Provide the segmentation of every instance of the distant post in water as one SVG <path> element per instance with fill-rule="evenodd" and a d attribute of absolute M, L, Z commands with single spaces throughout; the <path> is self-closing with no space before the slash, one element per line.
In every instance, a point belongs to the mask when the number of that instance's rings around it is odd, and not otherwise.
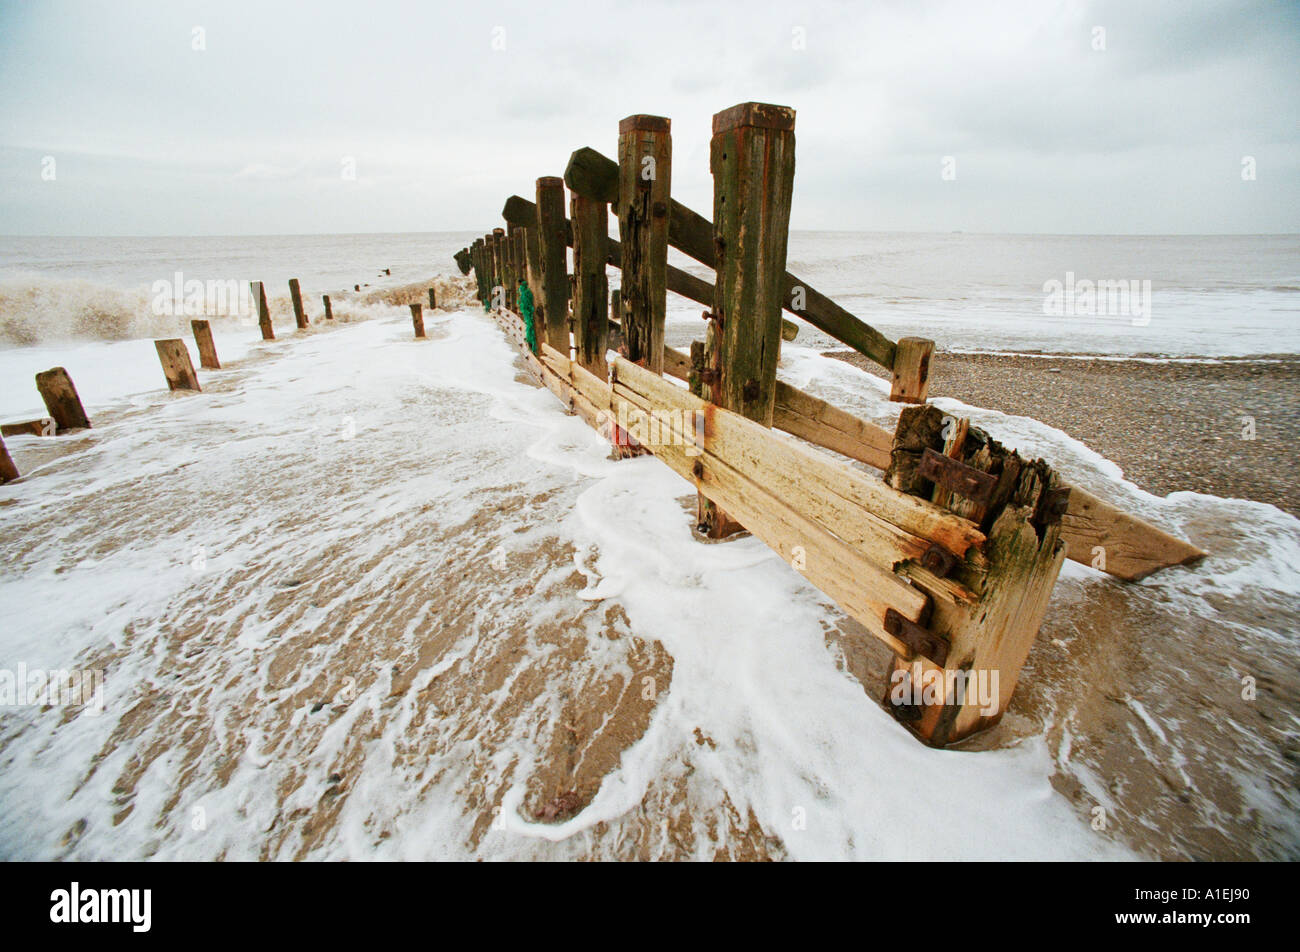
<path fill-rule="evenodd" d="M 259 317 L 259 326 L 264 340 L 274 340 L 275 337 L 263 282 L 257 281 L 250 284 L 256 298 Z"/>
<path fill-rule="evenodd" d="M 54 421 L 56 434 L 79 428 L 87 428 L 91 426 L 73 382 L 64 367 L 55 367 L 50 370 L 36 374 L 36 385 L 46 407 L 50 418 Z"/>
<path fill-rule="evenodd" d="M 309 323 L 304 311 L 299 282 L 297 278 L 289 280 L 289 285 L 295 316 L 296 324 L 299 329 L 306 328 Z"/>
<path fill-rule="evenodd" d="M 193 366 L 190 356 L 183 340 L 179 339 L 154 340 L 156 348 L 170 391 L 184 390 L 197 392 L 201 390 Z"/>
<path fill-rule="evenodd" d="M 322 298 L 325 315 L 325 320 L 333 320 L 331 301 L 329 295 L 323 295 Z"/>
<path fill-rule="evenodd" d="M 536 189 L 540 267 L 542 271 L 542 282 L 537 302 L 536 320 L 539 342 L 544 342 L 564 355 L 569 355 L 567 249 L 569 242 L 565 212 L 564 187 L 563 179 L 557 176 L 546 176 L 537 179 Z"/>
<path fill-rule="evenodd" d="M 777 365 L 782 333 L 783 288 L 794 170 L 794 110 L 784 107 L 758 103 L 744 103 L 714 115 L 710 165 L 714 181 L 714 242 L 717 253 L 715 301 L 705 341 L 703 366 L 697 370 L 705 399 L 771 428 L 774 419 Z M 721 538 L 738 528 L 721 510 L 701 496 L 700 523 L 711 538 Z"/>
<path fill-rule="evenodd" d="M 437 308 L 435 291 L 435 287 L 428 287 L 428 307 L 432 310 Z"/>
<path fill-rule="evenodd" d="M 426 337 L 425 333 L 422 310 L 422 305 L 418 303 L 413 303 L 409 305 L 412 317 L 415 338 L 422 339 Z"/>
<path fill-rule="evenodd" d="M 201 366 L 206 369 L 221 369 L 209 321 L 205 320 L 192 320 L 191 324 L 199 353 Z"/>
<path fill-rule="evenodd" d="M 602 381 L 609 377 L 605 356 L 608 347 L 608 285 L 606 273 L 606 246 L 608 238 L 608 207 L 605 202 L 571 192 L 571 213 L 573 234 L 574 286 L 573 310 L 577 361 Z"/>
<path fill-rule="evenodd" d="M 2 484 L 18 479 L 20 474 L 5 445 L 2 437 L 0 437 L 0 484 Z"/>
<path fill-rule="evenodd" d="M 642 364 L 658 375 L 663 372 L 669 206 L 671 195 L 671 147 L 670 120 L 658 116 L 632 115 L 619 123 L 619 183 L 617 200 L 622 266 L 622 329 L 629 360 Z"/>

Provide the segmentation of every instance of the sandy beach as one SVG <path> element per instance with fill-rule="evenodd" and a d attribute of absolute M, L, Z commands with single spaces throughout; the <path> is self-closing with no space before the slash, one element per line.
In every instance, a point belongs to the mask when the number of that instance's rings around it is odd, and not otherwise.
<path fill-rule="evenodd" d="M 1038 419 L 1067 433 L 1122 467 L 1126 478 L 1158 496 L 1184 490 L 1269 503 L 1300 516 L 1300 477 L 1289 438 L 1300 428 L 1300 359 L 1294 355 L 1169 361 L 1152 358 L 1109 359 L 1083 355 L 1036 356 L 947 353 L 936 353 L 932 366 L 931 398 L 952 397 L 975 406 Z M 829 354 L 881 377 L 882 369 L 854 352 L 839 351 Z M 1254 420 L 1254 439 L 1243 438 L 1247 433 L 1246 416 Z"/>

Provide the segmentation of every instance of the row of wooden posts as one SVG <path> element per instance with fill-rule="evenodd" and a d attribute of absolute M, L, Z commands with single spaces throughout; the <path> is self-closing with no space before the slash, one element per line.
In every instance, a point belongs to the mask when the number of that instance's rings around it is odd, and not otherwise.
<path fill-rule="evenodd" d="M 892 341 L 785 269 L 794 167 L 794 110 L 746 102 L 714 115 L 710 153 L 714 197 L 712 221 L 675 202 L 671 193 L 671 125 L 667 118 L 635 114 L 619 123 L 617 162 L 587 147 L 572 153 L 564 177 L 538 177 L 534 201 L 511 195 L 502 209 L 505 222 L 455 255 L 462 274 L 474 274 L 479 299 L 514 342 L 532 373 L 575 412 L 618 444 L 649 452 L 696 486 L 701 530 L 717 538 L 744 528 L 765 542 L 894 652 L 886 701 L 894 715 L 928 743 L 945 746 L 997 721 L 1006 708 L 1065 557 L 1094 562 L 1098 544 L 1116 546 L 1109 573 L 1134 579 L 1158 568 L 1196 560 L 1204 552 L 1065 484 L 1045 460 L 1026 460 L 966 420 L 953 420 L 926 402 L 933 342 L 920 337 Z M 892 400 L 908 403 L 892 433 L 777 379 L 784 309 L 890 370 Z M 704 335 L 684 353 L 664 345 L 667 291 L 706 305 Z M 715 271 L 714 284 L 667 265 L 669 246 Z M 518 309 L 525 284 L 534 302 L 532 346 Z M 823 453 L 820 446 L 883 470 L 883 480 Z M 955 688 L 982 672 L 996 697 Z M 606 265 L 621 269 L 621 289 L 608 294 Z M 607 236 L 610 209 L 618 220 L 619 239 Z M 664 379 L 665 373 L 687 382 L 685 389 Z"/>
<path fill-rule="evenodd" d="M 0 424 L 0 485 L 18 479 L 20 475 L 2 436 L 30 435 L 51 437 L 90 427 L 90 422 L 72 379 L 64 367 L 56 367 L 36 375 L 37 388 L 47 409 L 48 417 L 15 423 Z M 155 339 L 155 347 L 170 391 L 201 392 L 201 387 L 187 347 L 183 339 Z M 193 319 L 191 325 L 202 369 L 221 370 L 210 322 L 205 319 Z M 263 340 L 274 340 L 275 336 L 263 282 L 250 283 L 252 295 L 257 307 Z M 303 329 L 311 325 L 303 305 L 299 279 L 290 279 L 289 287 L 297 328 Z M 415 339 L 426 339 L 422 303 L 411 303 L 410 307 Z M 324 318 L 330 321 L 334 319 L 330 295 L 323 295 Z M 429 309 L 437 308 L 435 288 L 427 288 Z"/>

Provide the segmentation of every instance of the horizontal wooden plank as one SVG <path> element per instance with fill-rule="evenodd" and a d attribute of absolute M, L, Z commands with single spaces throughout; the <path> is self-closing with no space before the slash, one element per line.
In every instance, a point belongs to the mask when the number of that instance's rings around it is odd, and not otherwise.
<path fill-rule="evenodd" d="M 839 463 L 825 455 L 779 435 L 757 423 L 709 404 L 679 387 L 620 357 L 612 366 L 611 377 L 616 386 L 620 384 L 658 404 L 706 414 L 707 449 L 713 448 L 720 457 L 798 475 L 800 479 L 828 490 L 910 534 L 935 542 L 959 556 L 985 539 L 975 524 L 937 508 L 931 502 L 898 492 L 880 480 Z"/>

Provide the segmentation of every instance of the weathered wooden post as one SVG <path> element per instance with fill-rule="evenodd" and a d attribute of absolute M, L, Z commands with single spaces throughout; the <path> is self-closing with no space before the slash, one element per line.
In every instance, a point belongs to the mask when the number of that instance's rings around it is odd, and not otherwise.
<path fill-rule="evenodd" d="M 221 369 L 209 321 L 205 320 L 192 320 L 191 325 L 200 357 L 201 366 L 206 369 Z"/>
<path fill-rule="evenodd" d="M 295 316 L 296 326 L 300 329 L 306 328 L 309 324 L 303 307 L 303 303 L 300 289 L 299 280 L 295 278 L 289 280 L 289 285 Z"/>
<path fill-rule="evenodd" d="M 409 305 L 412 318 L 415 339 L 423 339 L 426 337 L 423 319 L 422 305 L 418 303 L 413 303 Z"/>
<path fill-rule="evenodd" d="M 539 232 L 535 210 L 530 221 L 523 226 L 524 235 L 527 279 L 529 287 L 533 293 L 535 308 L 540 298 L 540 289 L 542 282 L 541 253 L 540 249 Z"/>
<path fill-rule="evenodd" d="M 668 234 L 668 206 L 671 196 L 671 147 L 670 120 L 658 116 L 632 115 L 619 123 L 619 185 L 616 205 L 622 251 L 621 321 L 628 358 L 661 375 L 663 364 Z"/>
<path fill-rule="evenodd" d="M 333 320 L 331 301 L 329 295 L 323 295 L 322 299 L 326 320 Z"/>
<path fill-rule="evenodd" d="M 250 284 L 257 301 L 259 320 L 259 326 L 264 340 L 274 340 L 275 336 L 263 282 L 257 281 Z"/>
<path fill-rule="evenodd" d="M 1022 667 L 1044 617 L 1067 547 L 1060 534 L 1070 491 L 1044 460 L 1025 460 L 964 420 L 950 427 L 944 413 L 932 405 L 905 408 L 899 418 L 885 480 L 897 490 L 928 499 L 977 525 L 987 538 L 981 560 L 957 559 L 933 545 L 912 578 L 924 587 L 943 585 L 943 581 L 925 573 L 938 564 L 938 574 L 975 594 L 962 600 L 934 598 L 934 611 L 923 626 L 886 614 L 886 629 L 911 649 L 911 657 L 895 656 L 885 699 L 887 707 L 926 742 L 941 747 L 998 721 L 1008 705 Z"/>
<path fill-rule="evenodd" d="M 504 246 L 504 263 L 503 284 L 505 291 L 504 299 L 506 308 L 512 311 L 518 311 L 516 302 L 518 269 L 516 259 L 516 226 L 512 223 L 507 223 Z"/>
<path fill-rule="evenodd" d="M 571 352 L 568 328 L 568 285 L 566 249 L 569 243 L 565 207 L 563 178 L 546 175 L 536 180 L 536 200 L 539 235 L 539 254 L 542 277 L 540 293 L 536 298 L 536 323 L 539 343 L 544 342 L 566 356 Z"/>
<path fill-rule="evenodd" d="M 773 425 L 777 369 L 782 329 L 783 290 L 794 170 L 794 110 L 750 101 L 714 115 L 710 165 L 714 181 L 714 240 L 717 258 L 715 301 L 706 335 L 704 365 L 699 375 L 706 400 L 769 427 Z M 701 497 L 701 523 L 711 537 L 719 538 L 736 528 L 714 505 Z"/>
<path fill-rule="evenodd" d="M 504 249 L 505 232 L 503 228 L 494 228 L 492 234 L 493 259 L 492 304 L 494 309 L 506 306 L 505 287 L 505 272 Z"/>
<path fill-rule="evenodd" d="M 437 309 L 435 289 L 434 287 L 428 287 L 428 307 L 432 310 Z"/>
<path fill-rule="evenodd" d="M 514 283 L 514 292 L 515 312 L 519 311 L 519 281 L 527 283 L 528 279 L 527 269 L 528 265 L 527 256 L 527 238 L 525 226 L 516 226 L 514 236 L 514 260 L 515 264 Z"/>
<path fill-rule="evenodd" d="M 608 239 L 608 205 L 571 191 L 571 214 L 573 235 L 574 279 L 573 307 L 576 357 L 581 365 L 602 380 L 607 379 L 608 371 L 605 355 L 608 348 L 609 321 L 605 247 Z"/>
<path fill-rule="evenodd" d="M 155 346 L 171 392 L 173 390 L 201 391 L 188 350 L 181 339 L 155 340 Z"/>
<path fill-rule="evenodd" d="M 892 374 L 890 401 L 925 404 L 928 394 L 930 365 L 935 345 L 934 341 L 915 337 L 904 337 L 897 342 Z"/>
<path fill-rule="evenodd" d="M 90 424 L 77 391 L 67 371 L 62 367 L 56 367 L 35 375 L 36 385 L 51 418 L 54 422 L 56 433 L 82 428 L 90 428 Z"/>
<path fill-rule="evenodd" d="M 21 476 L 14 462 L 5 445 L 2 437 L 0 437 L 0 485 L 17 479 Z"/>

